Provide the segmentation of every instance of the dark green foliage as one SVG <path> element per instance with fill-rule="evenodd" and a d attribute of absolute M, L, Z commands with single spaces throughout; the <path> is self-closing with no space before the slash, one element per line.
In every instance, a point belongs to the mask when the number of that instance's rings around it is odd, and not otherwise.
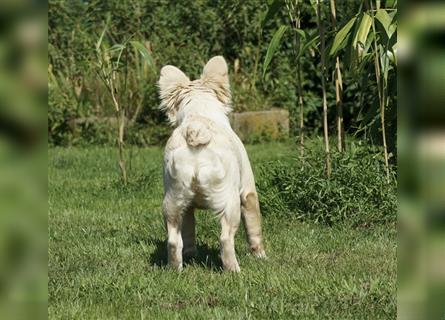
<path fill-rule="evenodd" d="M 283 23 L 289 23 L 285 11 L 280 11 L 262 26 L 268 3 L 254 0 L 240 1 L 235 0 L 219 1 L 112 0 L 108 1 L 49 0 L 49 23 L 49 110 L 48 133 L 50 143 L 54 145 L 80 144 L 85 143 L 109 144 L 115 142 L 100 137 L 114 136 L 114 126 L 105 127 L 91 122 L 88 128 L 73 135 L 69 122 L 76 118 L 107 117 L 113 115 L 113 108 L 106 91 L 95 73 L 94 66 L 96 62 L 95 45 L 103 30 L 108 14 L 111 20 L 103 41 L 110 45 L 124 42 L 130 38 L 145 43 L 149 41 L 154 65 L 158 70 L 165 64 L 177 65 L 192 78 L 198 77 L 204 64 L 212 55 L 223 54 L 229 63 L 235 111 L 267 109 L 273 107 L 281 107 L 290 110 L 291 134 L 297 134 L 296 82 L 293 44 L 294 38 L 291 33 L 284 34 L 280 48 L 263 78 L 262 73 L 262 63 L 274 31 Z M 157 143 L 165 139 L 164 133 L 168 131 L 165 118 L 156 108 L 159 104 L 156 85 L 157 76 L 141 67 L 141 60 L 136 51 L 128 56 L 128 117 L 135 118 L 135 130 L 128 129 L 126 142 L 141 145 Z M 305 124 L 308 131 L 316 131 L 321 128 L 320 107 L 319 53 L 308 49 L 302 57 L 303 87 L 305 98 Z M 374 76 L 369 74 L 370 83 L 357 87 L 357 80 L 345 74 L 345 99 L 344 104 L 346 129 L 351 133 L 355 133 L 360 121 L 356 120 L 360 110 L 368 111 L 375 100 Z M 338 4 L 338 24 L 342 25 L 354 15 L 358 7 L 355 1 L 346 1 Z M 304 4 L 302 12 L 302 28 L 309 33 L 316 32 L 315 18 L 310 4 Z M 331 106 L 334 102 L 333 84 L 331 80 L 328 84 L 328 100 Z M 238 73 L 234 75 L 233 66 L 237 58 L 240 66 Z M 335 116 L 335 108 L 329 108 L 331 124 Z M 368 117 L 374 119 L 375 112 Z M 135 112 L 140 105 L 140 113 Z M 141 132 L 137 128 L 145 128 Z"/>
<path fill-rule="evenodd" d="M 395 224 L 397 211 L 396 182 L 395 176 L 393 173 L 389 185 L 386 180 L 384 166 L 377 150 L 373 150 L 353 143 L 349 146 L 349 152 L 341 154 L 335 152 L 332 156 L 333 169 L 331 179 L 326 179 L 324 168 L 324 155 L 321 148 L 306 151 L 304 159 L 296 158 L 266 163 L 258 167 L 256 178 L 263 215 L 293 216 L 303 220 L 325 223 L 329 225 L 343 223 L 353 226 L 368 226 L 374 224 L 388 223 Z"/>

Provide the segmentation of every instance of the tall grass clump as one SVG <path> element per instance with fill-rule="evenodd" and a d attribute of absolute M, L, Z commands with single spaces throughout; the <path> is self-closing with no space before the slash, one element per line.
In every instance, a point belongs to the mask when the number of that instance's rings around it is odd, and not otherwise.
<path fill-rule="evenodd" d="M 293 217 L 303 220 L 332 225 L 341 223 L 356 227 L 390 223 L 395 223 L 397 197 L 395 172 L 391 172 L 390 183 L 386 181 L 385 166 L 378 154 L 378 150 L 372 150 L 357 143 L 351 143 L 348 153 L 332 153 L 332 161 L 333 169 L 331 179 L 326 179 L 324 169 L 324 155 L 320 149 L 313 151 L 308 151 L 303 159 L 299 158 L 262 163 L 257 168 L 256 176 L 261 208 L 264 215 L 283 216 Z"/>

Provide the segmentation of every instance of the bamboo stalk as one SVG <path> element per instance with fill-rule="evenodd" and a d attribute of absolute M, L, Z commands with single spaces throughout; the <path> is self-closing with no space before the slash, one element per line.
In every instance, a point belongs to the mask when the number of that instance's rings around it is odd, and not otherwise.
<path fill-rule="evenodd" d="M 302 81 L 301 70 L 301 66 L 299 62 L 298 63 L 297 69 L 298 83 L 298 93 L 299 115 L 299 119 L 300 139 L 300 155 L 303 156 L 304 154 L 304 103 L 303 99 L 301 83 Z"/>
<path fill-rule="evenodd" d="M 336 58 L 336 77 L 335 81 L 336 93 L 336 110 L 337 136 L 338 142 L 337 147 L 339 152 L 343 152 L 346 148 L 345 135 L 344 127 L 343 110 L 342 95 L 343 97 L 343 85 L 341 72 L 340 65 L 340 60 L 338 56 Z"/>
<path fill-rule="evenodd" d="M 125 114 L 124 109 L 120 109 L 119 116 L 119 122 L 118 137 L 119 157 L 119 166 L 121 171 L 124 184 L 127 184 L 127 175 L 125 162 L 124 157 L 124 139 L 125 119 Z"/>
<path fill-rule="evenodd" d="M 117 123 L 117 134 L 118 154 L 119 158 L 118 163 L 124 185 L 127 185 L 127 174 L 125 162 L 124 151 L 125 114 L 125 108 L 122 107 L 119 102 L 117 85 L 118 81 L 118 73 L 116 69 L 120 66 L 114 66 L 107 51 L 102 51 L 98 45 L 96 50 L 99 62 L 99 70 L 96 71 L 103 82 L 109 93 L 114 107 Z M 127 64 L 125 64 L 124 83 L 124 89 L 121 91 L 126 92 L 127 87 L 128 73 Z M 128 59 L 128 51 L 125 47 L 125 62 L 127 63 Z M 128 106 L 128 94 L 126 104 Z"/>
<path fill-rule="evenodd" d="M 301 58 L 299 54 L 296 49 L 300 44 L 300 36 L 298 32 L 295 32 L 295 43 L 294 52 L 297 58 L 296 64 L 297 82 L 296 94 L 297 96 L 297 105 L 299 108 L 299 133 L 300 155 L 304 157 L 304 102 L 302 90 L 302 79 Z M 301 29 L 300 8 L 297 0 L 295 0 L 295 5 L 292 1 L 286 2 L 287 10 L 292 23 L 294 28 Z M 293 14 L 295 11 L 295 17 Z"/>
<path fill-rule="evenodd" d="M 298 58 L 297 65 L 298 97 L 299 111 L 299 115 L 300 141 L 300 155 L 304 157 L 304 105 L 302 89 L 302 76 L 301 61 L 301 57 L 299 56 Z M 296 25 L 299 30 L 301 28 L 300 9 L 298 6 L 297 12 L 297 16 Z M 298 33 L 295 35 L 299 38 L 300 37 Z"/>
<path fill-rule="evenodd" d="M 389 184 L 389 165 L 387 145 L 386 136 L 385 119 L 386 91 L 382 82 L 381 75 L 380 67 L 379 56 L 380 51 L 377 43 L 375 23 L 375 18 L 374 13 L 371 14 L 372 20 L 372 24 L 371 24 L 374 35 L 374 61 L 379 100 L 381 125 L 382 135 L 382 139 L 384 151 L 384 156 L 385 168 L 387 181 Z M 370 1 L 370 7 L 372 13 L 373 9 L 372 1 Z"/>
<path fill-rule="evenodd" d="M 317 0 L 317 19 L 320 37 L 320 44 L 321 64 L 322 68 L 321 75 L 322 84 L 323 106 L 323 124 L 324 138 L 326 161 L 326 173 L 328 178 L 330 178 L 331 172 L 330 148 L 329 145 L 328 122 L 327 115 L 327 98 L 326 94 L 325 71 L 325 46 L 324 29 L 324 25 L 321 19 L 321 9 L 320 0 Z"/>
<path fill-rule="evenodd" d="M 340 65 L 340 59 L 338 55 L 336 56 L 335 73 L 335 77 L 336 99 L 336 116 L 337 138 L 337 148 L 339 152 L 345 151 L 345 134 L 344 130 L 343 109 L 342 99 L 343 93 L 343 86 L 341 70 Z M 335 0 L 330 0 L 331 18 L 334 31 L 337 32 L 336 19 L 336 7 Z"/>
<path fill-rule="evenodd" d="M 115 87 L 114 81 L 116 77 L 113 71 L 112 74 L 108 79 L 109 90 L 110 92 L 115 109 L 116 117 L 118 121 L 118 140 L 117 138 L 119 160 L 118 162 L 124 184 L 126 185 L 128 180 L 127 179 L 127 175 L 125 163 L 124 152 L 124 142 L 125 120 L 125 109 L 121 108 L 119 102 L 117 98 L 117 90 Z"/>

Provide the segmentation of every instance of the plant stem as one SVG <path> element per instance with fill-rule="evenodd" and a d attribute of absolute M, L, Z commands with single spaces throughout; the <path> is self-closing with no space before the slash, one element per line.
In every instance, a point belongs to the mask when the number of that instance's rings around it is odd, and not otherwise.
<path fill-rule="evenodd" d="M 262 44 L 262 38 L 263 37 L 259 36 L 258 43 L 258 45 L 256 49 L 254 61 L 254 70 L 251 85 L 251 89 L 254 91 L 252 92 L 256 92 L 256 88 L 257 74 L 258 66 L 260 58 L 260 48 Z"/>
<path fill-rule="evenodd" d="M 302 83 L 301 66 L 300 61 L 298 61 L 297 68 L 297 74 L 298 80 L 297 78 L 298 84 L 298 100 L 300 115 L 299 113 L 300 141 L 300 155 L 303 156 L 304 154 L 304 104 L 302 92 L 302 88 L 301 83 Z"/>
<path fill-rule="evenodd" d="M 303 156 L 304 154 L 304 104 L 302 90 L 302 75 L 301 62 L 301 58 L 299 55 L 297 62 L 297 70 L 298 92 L 298 101 L 300 112 L 300 124 L 299 122 L 300 128 L 300 155 Z M 301 26 L 300 12 L 300 9 L 298 6 L 297 10 L 297 14 L 296 25 L 299 30 Z M 297 41 L 301 42 L 300 41 L 300 35 L 296 32 Z M 299 46 L 301 46 L 301 43 L 299 43 Z"/>
<path fill-rule="evenodd" d="M 114 84 L 115 74 L 113 71 L 112 74 L 108 79 L 108 82 L 112 99 L 115 109 L 116 116 L 118 123 L 118 137 L 117 141 L 118 145 L 119 162 L 118 162 L 124 184 L 126 185 L 128 180 L 127 179 L 127 175 L 125 163 L 124 152 L 124 142 L 125 120 L 125 109 L 121 108 L 119 102 L 117 98 L 117 91 Z"/>
<path fill-rule="evenodd" d="M 384 153 L 385 168 L 387 181 L 389 184 L 389 166 L 387 145 L 386 138 L 385 117 L 386 91 L 382 82 L 382 77 L 380 69 L 380 63 L 379 59 L 380 53 L 379 48 L 377 42 L 377 37 L 375 25 L 375 15 L 371 12 L 372 21 L 372 28 L 374 35 L 374 61 L 379 100 L 382 138 Z M 372 12 L 373 8 L 372 1 L 370 1 L 370 8 Z"/>
<path fill-rule="evenodd" d="M 124 156 L 124 143 L 123 138 L 124 140 L 125 119 L 125 114 L 124 109 L 120 109 L 119 112 L 119 118 L 118 116 L 119 122 L 118 136 L 119 158 L 119 166 L 121 171 L 124 184 L 127 184 L 127 176 L 125 163 Z"/>
<path fill-rule="evenodd" d="M 336 77 L 335 81 L 336 93 L 336 111 L 337 135 L 338 143 L 337 147 L 339 152 L 343 152 L 346 149 L 344 125 L 343 112 L 342 96 L 343 94 L 343 85 L 341 72 L 340 65 L 340 60 L 338 56 L 336 58 L 336 73 L 335 71 Z"/>
<path fill-rule="evenodd" d="M 299 108 L 299 121 L 300 155 L 304 157 L 304 103 L 302 91 L 302 79 L 301 58 L 297 48 L 300 48 L 301 44 L 300 34 L 297 32 L 295 32 L 295 37 L 294 52 L 297 59 L 296 63 L 297 83 L 297 88 L 296 92 L 297 98 L 297 105 Z M 286 2 L 286 6 L 291 20 L 292 27 L 299 29 L 301 28 L 300 9 L 298 2 L 298 0 L 295 0 L 295 5 L 292 1 Z M 295 11 L 295 17 L 293 14 Z"/>
<path fill-rule="evenodd" d="M 344 129 L 343 110 L 342 103 L 343 87 L 342 76 L 340 66 L 340 59 L 338 55 L 336 56 L 335 75 L 336 101 L 336 113 L 337 135 L 337 148 L 339 152 L 345 151 L 345 136 Z M 336 7 L 335 0 L 330 0 L 331 16 L 332 23 L 334 31 L 337 32 L 336 19 Z"/>
<path fill-rule="evenodd" d="M 320 44 L 321 64 L 322 68 L 321 73 L 322 86 L 323 104 L 323 121 L 324 137 L 326 160 L 326 173 L 328 178 L 330 178 L 331 172 L 331 163 L 330 156 L 329 137 L 328 131 L 327 106 L 326 86 L 325 79 L 325 46 L 324 29 L 324 25 L 321 20 L 321 9 L 320 0 L 317 0 L 317 18 L 320 37 Z"/>

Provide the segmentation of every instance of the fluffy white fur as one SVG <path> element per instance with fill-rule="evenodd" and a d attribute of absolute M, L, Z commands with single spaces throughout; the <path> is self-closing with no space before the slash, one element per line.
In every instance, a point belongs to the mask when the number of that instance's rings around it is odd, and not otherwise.
<path fill-rule="evenodd" d="M 161 103 L 160 108 L 165 111 L 171 123 L 175 128 L 165 148 L 164 163 L 164 182 L 165 194 L 163 204 L 163 212 L 168 233 L 168 250 L 169 264 L 178 270 L 182 270 L 182 254 L 196 254 L 194 208 L 213 210 L 220 219 L 222 229 L 220 238 L 222 263 L 225 270 L 240 271 L 234 248 L 234 237 L 239 225 L 242 213 L 250 249 L 257 257 L 266 257 L 262 243 L 261 218 L 253 174 L 246 151 L 241 141 L 231 128 L 227 115 L 231 110 L 230 106 L 231 98 L 227 65 L 223 57 L 217 56 L 209 60 L 205 66 L 200 79 L 192 81 L 179 69 L 169 65 L 162 68 L 159 83 Z"/>

